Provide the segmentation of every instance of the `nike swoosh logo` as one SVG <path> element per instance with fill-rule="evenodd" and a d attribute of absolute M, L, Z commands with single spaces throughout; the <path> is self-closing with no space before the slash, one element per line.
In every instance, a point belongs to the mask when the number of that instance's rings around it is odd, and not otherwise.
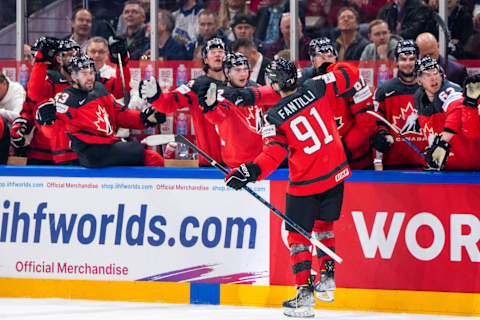
<path fill-rule="evenodd" d="M 387 97 L 390 96 L 396 92 L 394 89 L 393 91 L 391 91 L 387 93 L 385 93 L 386 98 Z"/>
<path fill-rule="evenodd" d="M 85 102 L 86 98 L 84 98 L 84 99 L 79 101 L 80 106 L 81 105 Z"/>
<path fill-rule="evenodd" d="M 65 83 L 69 81 L 66 79 L 59 79 L 60 84 L 61 83 Z"/>

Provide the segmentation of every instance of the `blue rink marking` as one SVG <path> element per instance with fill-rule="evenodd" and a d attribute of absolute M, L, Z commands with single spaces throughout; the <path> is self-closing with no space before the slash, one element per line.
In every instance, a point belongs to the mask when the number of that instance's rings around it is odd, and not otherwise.
<path fill-rule="evenodd" d="M 207 304 L 220 305 L 220 284 L 210 283 L 190 283 L 190 304 Z"/>
<path fill-rule="evenodd" d="M 110 178 L 141 178 L 145 179 L 154 178 L 199 179 L 223 179 L 224 175 L 217 169 L 208 167 L 194 168 L 169 168 L 135 167 L 112 167 L 100 169 L 91 169 L 75 166 L 10 166 L 0 165 L 0 176 L 30 177 L 87 177 Z M 353 170 L 352 176 L 346 180 L 350 182 L 400 183 L 445 184 L 463 184 L 476 185 L 480 184 L 480 172 L 437 172 L 415 171 L 384 171 L 362 170 Z M 288 180 L 288 169 L 278 169 L 268 177 L 269 180 Z"/>

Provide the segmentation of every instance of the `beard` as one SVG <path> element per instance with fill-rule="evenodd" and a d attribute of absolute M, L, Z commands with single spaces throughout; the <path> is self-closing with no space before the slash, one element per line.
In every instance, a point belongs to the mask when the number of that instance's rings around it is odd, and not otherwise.
<path fill-rule="evenodd" d="M 406 73 L 402 71 L 399 68 L 398 73 L 398 77 L 402 79 L 409 79 L 415 76 L 415 73 L 414 72 L 408 73 Z"/>

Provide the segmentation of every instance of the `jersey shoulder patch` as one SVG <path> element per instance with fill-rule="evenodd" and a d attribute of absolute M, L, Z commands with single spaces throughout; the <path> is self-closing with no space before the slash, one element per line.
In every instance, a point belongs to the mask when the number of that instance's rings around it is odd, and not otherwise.
<path fill-rule="evenodd" d="M 267 125 L 262 128 L 262 138 L 265 139 L 276 135 L 276 129 L 275 125 Z"/>

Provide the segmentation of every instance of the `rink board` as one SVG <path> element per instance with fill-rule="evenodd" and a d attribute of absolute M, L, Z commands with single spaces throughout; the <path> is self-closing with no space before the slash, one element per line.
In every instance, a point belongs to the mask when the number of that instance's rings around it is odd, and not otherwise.
<path fill-rule="evenodd" d="M 100 170 L 52 167 L 4 167 L 0 168 L 0 297 L 52 297 L 83 299 L 279 307 L 286 298 L 294 295 L 288 250 L 279 219 L 246 193 L 225 189 L 220 172 L 210 168 L 111 168 Z M 317 308 L 395 312 L 470 315 L 480 315 L 479 241 L 480 237 L 479 205 L 480 175 L 475 173 L 362 172 L 356 171 L 346 184 L 344 205 L 341 219 L 335 226 L 337 252 L 346 260 L 336 267 L 337 290 L 334 304 L 317 303 Z M 279 169 L 267 181 L 253 185 L 255 190 L 282 211 L 288 171 Z"/>

